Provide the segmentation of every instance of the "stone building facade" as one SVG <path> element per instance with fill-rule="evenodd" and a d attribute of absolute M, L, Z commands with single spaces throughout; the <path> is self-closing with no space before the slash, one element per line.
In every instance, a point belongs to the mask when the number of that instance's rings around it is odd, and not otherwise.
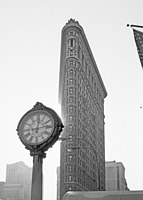
<path fill-rule="evenodd" d="M 105 163 L 105 167 L 106 181 L 106 191 L 122 191 L 129 190 L 127 186 L 127 184 L 125 176 L 125 169 L 124 165 L 121 162 L 109 161 Z"/>
<path fill-rule="evenodd" d="M 31 200 L 31 190 L 32 172 L 32 168 L 28 167 L 24 162 L 20 161 L 12 164 L 7 164 L 6 173 L 6 178 L 5 189 L 6 197 L 10 199 L 11 198 L 13 198 L 15 200 Z"/>
<path fill-rule="evenodd" d="M 86 191 L 105 190 L 105 155 L 104 132 L 104 98 L 106 97 L 107 93 L 89 45 L 83 29 L 76 20 L 71 19 L 64 27 L 62 31 L 61 46 L 60 72 L 59 93 L 59 101 L 61 105 L 61 109 L 64 126 L 64 130 L 62 135 L 63 141 L 61 142 L 60 175 L 60 192 L 61 200 L 66 191 Z"/>

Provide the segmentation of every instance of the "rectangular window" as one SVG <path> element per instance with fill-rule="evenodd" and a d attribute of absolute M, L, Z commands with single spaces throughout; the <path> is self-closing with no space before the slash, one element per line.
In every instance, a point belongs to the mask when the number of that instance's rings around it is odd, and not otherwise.
<path fill-rule="evenodd" d="M 73 60 L 70 60 L 70 65 L 72 68 L 73 64 Z"/>
<path fill-rule="evenodd" d="M 73 103 L 73 97 L 70 97 L 69 99 L 69 103 Z"/>
<path fill-rule="evenodd" d="M 69 155 L 68 157 L 68 161 L 71 162 L 72 162 L 73 158 L 73 155 Z"/>
<path fill-rule="evenodd" d="M 69 135 L 69 141 L 72 141 L 73 139 L 73 135 Z"/>
<path fill-rule="evenodd" d="M 69 125 L 69 131 L 72 132 L 73 130 L 73 126 L 71 125 Z"/>
<path fill-rule="evenodd" d="M 73 111 L 73 106 L 69 106 L 69 113 L 71 113 L 72 115 Z"/>
<path fill-rule="evenodd" d="M 71 88 L 73 87 L 69 88 L 69 94 L 72 95 L 73 93 L 73 88 Z"/>
<path fill-rule="evenodd" d="M 70 174 L 68 177 L 68 181 L 71 182 L 72 182 L 72 176 Z"/>
<path fill-rule="evenodd" d="M 72 122 L 73 120 L 73 116 L 71 114 L 69 117 L 69 122 Z"/>
<path fill-rule="evenodd" d="M 72 172 L 72 165 L 69 165 L 68 170 L 70 172 Z"/>
<path fill-rule="evenodd" d="M 73 85 L 73 79 L 70 79 L 69 81 L 69 85 Z"/>
<path fill-rule="evenodd" d="M 73 47 L 73 38 L 71 38 L 70 41 L 70 46 Z"/>
<path fill-rule="evenodd" d="M 73 76 L 73 69 L 70 69 L 69 72 L 69 76 Z"/>

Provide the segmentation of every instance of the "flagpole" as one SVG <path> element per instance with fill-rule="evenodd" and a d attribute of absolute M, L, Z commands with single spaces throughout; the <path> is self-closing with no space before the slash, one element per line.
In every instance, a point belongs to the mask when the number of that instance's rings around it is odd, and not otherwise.
<path fill-rule="evenodd" d="M 133 25 L 127 24 L 127 27 L 132 27 L 143 28 L 143 26 L 137 25 Z"/>

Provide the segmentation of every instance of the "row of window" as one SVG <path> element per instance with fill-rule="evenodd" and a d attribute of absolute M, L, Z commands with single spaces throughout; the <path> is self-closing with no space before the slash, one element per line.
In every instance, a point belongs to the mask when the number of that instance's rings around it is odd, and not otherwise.
<path fill-rule="evenodd" d="M 96 154 L 95 156 L 93 152 L 92 154 L 92 150 L 91 152 L 89 148 L 89 153 L 88 157 L 87 155 L 83 150 L 85 149 L 79 146 L 81 145 L 76 144 L 76 145 L 69 144 L 67 145 L 66 146 L 66 150 L 68 153 L 72 152 L 71 153 L 73 153 L 73 151 L 79 152 L 78 153 L 79 157 L 77 159 L 77 163 L 81 166 L 82 166 L 83 169 L 87 170 L 88 173 L 90 168 L 91 169 L 94 171 L 96 170 L 96 164 L 98 169 L 98 162 L 97 164 L 95 163 L 99 161 L 96 158 Z M 66 162 L 76 162 L 76 157 L 75 155 L 71 154 L 67 154 L 66 157 Z"/>
<path fill-rule="evenodd" d="M 73 35 L 77 37 L 78 37 L 78 33 L 76 31 L 72 30 L 69 31 L 67 36 L 73 36 Z"/>
<path fill-rule="evenodd" d="M 91 127 L 92 126 L 87 127 L 82 123 L 81 123 L 79 119 L 78 120 L 76 125 L 76 116 L 74 115 L 68 115 L 67 118 L 67 124 L 65 128 L 65 131 L 70 134 L 75 134 L 81 139 L 73 138 L 76 139 L 76 143 L 83 149 L 85 149 L 88 153 L 87 148 L 88 146 L 91 152 L 92 150 L 93 154 L 97 152 L 96 151 L 95 148 L 97 147 L 97 143 L 98 143 L 98 145 L 103 152 L 104 150 L 104 134 L 103 130 L 102 130 L 98 128 L 98 129 L 97 133 L 96 130 Z M 90 142 L 88 145 L 87 142 L 87 138 Z M 97 159 L 93 157 L 92 159 L 95 160 Z M 97 138 L 98 138 L 98 142 L 97 142 Z M 101 130 L 101 132 L 98 131 Z M 73 139 L 72 137 L 71 140 Z M 92 125 L 92 123 L 90 124 Z M 86 134 L 86 138 L 85 136 Z"/>
<path fill-rule="evenodd" d="M 79 58 L 81 57 L 81 64 L 82 68 L 86 75 L 88 80 L 89 80 L 90 84 L 94 91 L 98 90 L 98 88 L 96 84 L 95 77 L 94 78 L 95 74 L 93 67 L 93 66 L 90 65 L 89 67 L 89 62 L 88 64 L 87 59 L 85 55 L 84 54 L 83 52 L 82 55 L 83 56 L 79 56 L 82 54 L 80 52 L 81 48 L 79 44 L 79 42 L 77 42 L 75 38 L 70 38 L 68 41 L 68 56 L 77 56 Z M 98 91 L 97 91 L 99 98 L 103 99 L 101 97 L 101 90 L 100 92 Z M 70 48 L 72 48 L 75 47 L 76 49 L 76 51 L 75 51 L 72 49 Z M 78 50 L 78 54 L 77 52 Z M 92 66 L 92 70 L 91 68 Z M 78 67 L 79 69 L 79 66 Z M 97 77 L 96 78 L 97 80 Z"/>
<path fill-rule="evenodd" d="M 89 176 L 86 177 L 86 179 L 81 178 L 77 176 L 77 183 L 78 183 L 83 187 L 86 189 L 91 190 L 96 190 L 97 184 L 95 180 L 96 179 L 94 179 Z M 70 183 L 71 182 L 72 183 L 76 181 L 76 177 L 73 175 L 66 175 L 65 178 L 65 182 L 69 182 Z M 71 190 L 72 190 L 72 186 L 68 186 L 68 189 Z"/>
<path fill-rule="evenodd" d="M 80 127 L 86 126 L 86 130 L 88 130 L 89 132 L 89 128 L 92 133 L 94 130 L 93 137 L 95 137 L 95 133 L 97 129 L 98 128 L 99 128 L 102 135 L 104 134 L 104 120 L 98 113 L 98 115 L 94 113 L 93 115 L 93 110 L 89 109 L 85 109 L 85 107 L 81 104 L 78 105 L 78 111 L 76 108 L 76 97 L 72 96 L 70 96 L 66 98 L 66 106 L 67 104 L 65 111 L 65 115 L 67 119 L 67 122 L 73 121 L 74 118 L 74 123 L 77 119 L 78 125 Z M 72 117 L 70 116 L 71 114 L 75 116 Z M 77 114 L 76 112 L 77 110 Z M 71 105 L 72 104 L 74 105 Z"/>
<path fill-rule="evenodd" d="M 89 121 L 85 118 L 86 119 L 81 121 L 80 119 L 77 120 L 77 124 L 80 132 L 81 130 L 82 134 L 86 134 L 86 139 L 88 136 L 89 141 L 92 141 L 93 146 L 97 145 L 96 144 L 95 140 L 97 139 L 97 130 L 98 126 L 90 121 Z"/>
<path fill-rule="evenodd" d="M 95 180 L 90 177 L 90 181 L 84 180 L 81 178 L 79 176 L 77 182 L 81 185 L 88 190 L 95 191 L 96 189 L 96 184 Z"/>
<path fill-rule="evenodd" d="M 97 122 L 97 120 L 101 121 L 101 125 L 103 125 L 103 119 L 99 116 L 101 115 L 97 114 L 96 106 L 94 104 L 88 103 L 88 105 L 85 105 L 79 102 L 81 101 L 85 98 L 80 99 L 82 98 L 78 98 L 79 99 L 78 102 L 78 109 L 79 107 L 78 113 L 79 111 L 78 115 L 80 112 L 83 116 L 83 114 L 86 115 L 86 118 L 87 116 L 90 121 L 90 118 L 93 123 Z M 71 103 L 76 104 L 77 102 L 76 103 L 77 97 L 76 99 L 76 88 L 72 87 L 68 88 L 66 90 L 66 104 Z M 69 94 L 69 98 L 68 96 Z M 81 95 L 80 97 L 82 97 Z"/>
<path fill-rule="evenodd" d="M 78 104 L 79 112 L 80 112 L 85 115 L 89 118 L 90 116 L 91 120 L 91 121 L 96 122 L 97 120 L 101 121 L 101 127 L 103 124 L 103 120 L 104 120 L 103 116 L 101 117 L 97 110 L 95 103 L 93 102 L 91 98 L 85 98 L 82 94 L 81 96 L 78 92 L 78 97 L 76 94 L 77 92 L 75 87 L 69 87 L 65 90 L 66 94 L 65 92 L 66 105 L 67 104 L 71 103 L 76 104 L 78 99 Z"/>
<path fill-rule="evenodd" d="M 73 191 L 82 191 L 86 189 L 83 189 L 83 188 L 79 186 L 75 186 L 74 184 L 74 187 L 72 183 L 67 185 L 66 186 L 66 191 L 64 192 Z"/>
<path fill-rule="evenodd" d="M 92 92 L 93 90 L 95 95 L 96 93 L 96 98 L 103 110 L 104 102 L 103 98 L 102 98 L 100 93 L 101 93 L 97 87 L 95 82 L 94 84 L 91 84 Z M 78 88 L 80 88 L 85 92 L 85 96 L 87 96 L 87 86 L 85 86 L 85 77 L 83 81 L 83 77 L 82 79 L 80 75 L 78 72 L 78 77 L 77 81 L 82 84 L 80 85 L 82 86 L 78 86 Z M 77 72 L 76 69 L 71 68 L 69 69 L 68 69 L 66 73 L 66 77 L 75 77 L 77 76 Z M 93 76 L 92 79 L 93 81 L 91 82 L 94 82 Z M 75 86 L 76 84 L 76 79 L 75 81 Z M 87 74 L 86 71 L 85 74 Z"/>
<path fill-rule="evenodd" d="M 97 138 L 98 136 L 98 143 L 100 143 L 100 147 L 103 148 L 102 146 L 104 146 L 104 134 L 96 136 L 98 135 L 97 134 L 95 130 L 93 131 L 90 126 L 89 128 L 84 127 L 84 124 L 80 124 L 79 122 L 77 127 L 76 123 L 76 119 L 74 115 L 69 115 L 67 119 L 67 122 L 70 123 L 66 125 L 65 130 L 66 132 L 70 134 L 70 133 L 73 134 L 77 134 L 81 139 L 76 141 L 78 145 L 79 145 L 84 149 L 86 149 L 88 146 L 91 151 L 93 151 L 97 146 Z M 87 144 L 87 138 L 89 142 L 90 140 L 90 144 Z M 86 137 L 83 136 L 86 135 Z"/>

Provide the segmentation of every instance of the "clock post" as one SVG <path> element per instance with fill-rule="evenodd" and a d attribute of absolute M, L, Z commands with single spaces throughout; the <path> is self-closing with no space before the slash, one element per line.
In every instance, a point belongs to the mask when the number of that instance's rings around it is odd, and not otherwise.
<path fill-rule="evenodd" d="M 43 175 L 42 170 L 43 158 L 47 157 L 45 151 L 49 150 L 49 148 L 53 146 L 55 142 L 59 139 L 59 136 L 64 126 L 63 125 L 61 120 L 55 111 L 50 108 L 45 106 L 41 103 L 37 102 L 34 107 L 25 114 L 21 119 L 18 124 L 17 130 L 19 137 L 21 141 L 30 152 L 30 155 L 33 156 L 33 170 L 32 175 L 31 196 L 31 200 L 42 200 L 43 181 L 42 179 Z"/>
<path fill-rule="evenodd" d="M 31 156 L 33 156 L 33 167 L 32 180 L 31 195 L 31 200 L 42 200 L 42 191 L 43 179 L 42 181 L 43 177 L 42 170 L 43 158 L 47 157 L 45 156 L 47 155 L 43 152 L 40 152 L 36 154 L 31 153 Z"/>

